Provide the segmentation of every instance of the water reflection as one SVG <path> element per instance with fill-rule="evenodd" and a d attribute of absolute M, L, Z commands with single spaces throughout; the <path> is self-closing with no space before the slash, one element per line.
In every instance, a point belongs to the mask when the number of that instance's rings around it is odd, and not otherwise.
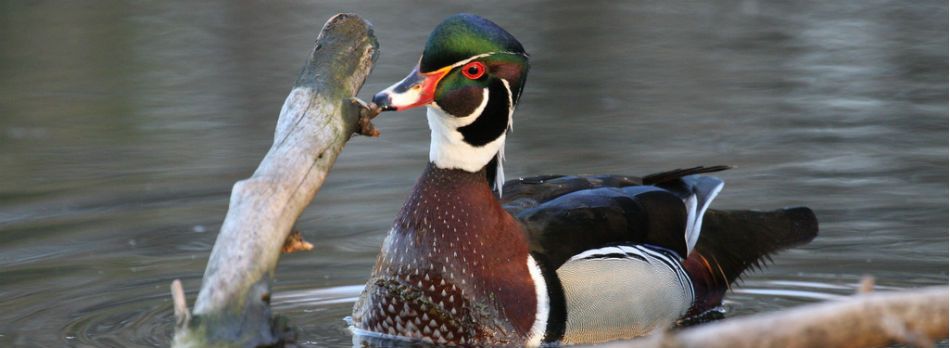
<path fill-rule="evenodd" d="M 863 274 L 874 274 L 883 290 L 947 283 L 947 3 L 808 1 L 776 4 L 747 0 L 698 3 L 541 2 L 457 4 L 408 2 L 250 3 L 0 3 L 0 157 L 0 346 L 36 345 L 163 346 L 171 335 L 169 280 L 183 277 L 185 288 L 195 291 L 226 207 L 231 183 L 250 174 L 270 144 L 276 115 L 322 23 L 334 13 L 352 10 L 375 23 L 383 54 L 364 90 L 364 97 L 400 78 L 416 62 L 428 31 L 446 15 L 473 11 L 499 22 L 518 37 L 532 55 L 532 70 L 508 145 L 507 173 L 512 176 L 542 173 L 641 173 L 699 164 L 734 164 L 739 168 L 721 175 L 728 182 L 716 208 L 770 208 L 807 203 L 822 220 L 822 235 L 809 246 L 778 255 L 774 266 L 751 275 L 728 298 L 727 315 L 743 315 L 848 295 Z M 428 135 L 421 111 L 380 117 L 381 139 L 356 138 L 349 143 L 312 207 L 301 217 L 297 227 L 316 245 L 314 252 L 289 255 L 280 262 L 274 306 L 300 327 L 301 341 L 326 346 L 352 344 L 341 319 L 349 313 L 357 284 L 363 284 L 388 225 L 426 160 Z"/>

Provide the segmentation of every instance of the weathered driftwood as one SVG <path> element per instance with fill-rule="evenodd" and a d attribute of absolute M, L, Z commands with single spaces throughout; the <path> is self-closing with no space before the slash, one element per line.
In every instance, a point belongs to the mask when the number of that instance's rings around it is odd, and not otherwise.
<path fill-rule="evenodd" d="M 712 348 L 779 347 L 790 348 L 827 347 L 856 348 L 879 347 L 894 343 L 899 343 L 922 347 L 933 346 L 933 342 L 948 338 L 948 287 L 932 287 L 893 293 L 862 293 L 847 299 L 803 306 L 783 311 L 759 314 L 724 320 L 674 332 L 666 332 L 638 340 L 612 343 L 604 346 L 610 348 L 684 348 L 701 347 Z"/>
<path fill-rule="evenodd" d="M 198 346 L 219 345 L 252 346 L 279 343 L 283 331 L 271 316 L 269 304 L 271 280 L 283 246 L 296 220 L 318 191 L 344 145 L 354 132 L 372 135 L 378 134 L 369 122 L 370 115 L 364 104 L 351 102 L 371 70 L 377 56 L 378 44 L 369 23 L 353 14 L 339 14 L 328 20 L 319 36 L 314 49 L 283 106 L 277 124 L 273 145 L 251 177 L 234 185 L 227 214 L 211 253 L 194 309 L 189 315 L 180 283 L 172 284 L 177 323 L 174 346 Z"/>

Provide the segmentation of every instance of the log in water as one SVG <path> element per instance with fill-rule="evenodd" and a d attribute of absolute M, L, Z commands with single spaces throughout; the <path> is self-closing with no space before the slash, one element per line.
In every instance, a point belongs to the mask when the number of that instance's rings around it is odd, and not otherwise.
<path fill-rule="evenodd" d="M 228 212 L 211 253 L 191 318 L 181 308 L 181 291 L 175 291 L 177 325 L 174 346 L 197 346 L 219 343 L 231 343 L 243 346 L 255 346 L 280 342 L 284 331 L 279 322 L 273 319 L 270 310 L 270 284 L 283 245 L 299 215 L 315 196 L 347 140 L 356 132 L 364 132 L 367 125 L 364 105 L 352 101 L 369 74 L 377 56 L 378 44 L 369 23 L 358 16 L 350 14 L 338 14 L 326 23 L 309 58 L 281 110 L 272 146 L 252 176 L 235 184 L 232 191 Z"/>

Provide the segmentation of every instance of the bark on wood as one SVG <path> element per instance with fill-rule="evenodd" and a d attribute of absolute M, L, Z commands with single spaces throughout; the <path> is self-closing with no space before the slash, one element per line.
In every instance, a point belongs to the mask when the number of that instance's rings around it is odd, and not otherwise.
<path fill-rule="evenodd" d="M 666 332 L 638 340 L 607 344 L 607 348 L 645 348 L 704 347 L 708 348 L 783 347 L 787 348 L 830 347 L 854 348 L 879 347 L 894 343 L 908 344 L 914 346 L 933 346 L 932 342 L 948 338 L 948 287 L 932 287 L 896 293 L 861 293 L 849 299 L 804 306 L 782 311 L 728 319 L 675 332 Z"/>
<path fill-rule="evenodd" d="M 317 40 L 316 45 L 280 112 L 272 147 L 251 177 L 234 185 L 227 214 L 210 256 L 199 293 L 190 320 L 185 316 L 187 309 L 177 319 L 175 346 L 196 346 L 219 345 L 252 346 L 278 343 L 281 339 L 281 329 L 274 323 L 269 306 L 270 283 L 283 246 L 296 220 L 318 191 L 344 145 L 354 132 L 377 134 L 368 121 L 365 105 L 351 102 L 369 74 L 377 56 L 378 44 L 369 23 L 353 14 L 340 14 L 328 20 Z M 179 291 L 175 298 L 176 314 L 185 301 Z"/>

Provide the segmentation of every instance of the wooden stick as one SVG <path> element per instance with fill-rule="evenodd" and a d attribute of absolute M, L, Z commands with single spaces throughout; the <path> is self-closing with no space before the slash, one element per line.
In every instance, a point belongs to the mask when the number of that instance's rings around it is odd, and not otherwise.
<path fill-rule="evenodd" d="M 371 70 L 377 56 L 378 44 L 369 23 L 354 14 L 339 14 L 328 20 L 318 38 L 316 45 L 281 110 L 272 146 L 252 176 L 234 184 L 228 211 L 210 256 L 191 319 L 178 317 L 181 329 L 176 330 L 174 346 L 193 346 L 227 344 L 246 346 L 268 345 L 281 342 L 283 330 L 275 324 L 270 311 L 270 283 L 284 243 L 295 221 L 315 196 L 347 140 L 355 133 L 378 135 L 369 120 L 378 113 L 366 109 L 373 108 L 352 100 Z M 184 301 L 182 292 L 174 296 L 176 305 Z"/>
<path fill-rule="evenodd" d="M 787 310 L 728 319 L 675 332 L 666 332 L 637 340 L 611 343 L 605 346 L 609 348 L 698 347 L 718 348 L 771 347 L 801 348 L 812 347 L 879 347 L 894 343 L 900 343 L 918 346 L 932 347 L 934 341 L 948 338 L 948 287 L 932 287 L 891 293 L 862 293 L 847 299 L 803 306 Z"/>

